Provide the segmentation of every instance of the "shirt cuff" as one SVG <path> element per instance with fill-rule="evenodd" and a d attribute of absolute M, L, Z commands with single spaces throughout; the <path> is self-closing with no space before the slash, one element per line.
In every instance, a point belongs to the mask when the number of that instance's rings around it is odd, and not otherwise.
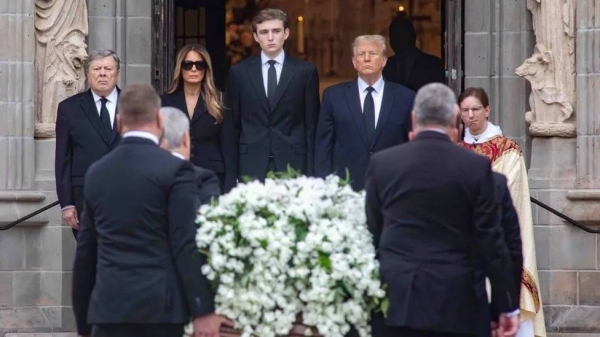
<path fill-rule="evenodd" d="M 520 313 L 520 309 L 517 309 L 511 312 L 505 313 L 503 315 L 507 317 L 511 317 L 518 316 Z"/>
<path fill-rule="evenodd" d="M 74 208 L 76 207 L 73 205 L 66 205 L 68 206 L 64 206 L 61 210 L 63 210 L 63 211 L 67 209 Z"/>

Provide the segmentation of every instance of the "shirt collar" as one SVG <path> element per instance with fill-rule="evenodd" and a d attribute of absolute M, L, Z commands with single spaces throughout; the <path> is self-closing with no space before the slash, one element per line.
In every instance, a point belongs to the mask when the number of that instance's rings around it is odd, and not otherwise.
<path fill-rule="evenodd" d="M 159 139 L 154 134 L 144 131 L 137 131 L 133 130 L 135 131 L 129 131 L 123 134 L 121 138 L 134 137 L 144 138 L 152 141 L 158 145 L 159 143 Z"/>
<path fill-rule="evenodd" d="M 108 101 L 112 103 L 117 103 L 118 93 L 116 86 L 111 93 L 107 96 L 105 97 Z M 101 100 L 101 97 L 92 90 L 91 90 L 94 100 L 94 102 L 97 102 Z"/>
<path fill-rule="evenodd" d="M 170 153 L 176 157 L 181 158 L 179 159 L 185 160 L 185 157 L 179 153 L 173 151 Z"/>
<path fill-rule="evenodd" d="M 482 143 L 486 142 L 493 138 L 497 136 L 502 136 L 503 134 L 501 128 L 495 125 L 488 121 L 487 123 L 486 130 L 481 134 L 477 136 L 473 136 L 470 132 L 468 128 L 465 129 L 465 134 L 464 141 L 469 144 Z"/>
<path fill-rule="evenodd" d="M 380 76 L 378 80 L 372 85 L 376 93 L 381 93 L 383 90 L 384 84 L 384 80 L 382 76 Z M 365 91 L 369 86 L 359 75 L 358 80 L 358 84 L 359 92 L 361 93 Z"/>
<path fill-rule="evenodd" d="M 282 51 L 274 58 L 272 59 L 274 60 L 278 63 L 282 65 L 283 65 L 285 57 L 285 53 L 282 48 Z M 263 65 L 267 64 L 267 63 L 270 59 L 265 53 L 261 51 L 261 64 Z"/>

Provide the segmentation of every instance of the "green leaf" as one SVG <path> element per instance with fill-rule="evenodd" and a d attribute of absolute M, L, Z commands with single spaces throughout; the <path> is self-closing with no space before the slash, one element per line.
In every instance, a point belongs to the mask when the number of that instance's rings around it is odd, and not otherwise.
<path fill-rule="evenodd" d="M 329 255 L 324 252 L 320 251 L 318 252 L 319 256 L 319 265 L 327 271 L 330 272 L 332 271 L 332 263 L 330 258 Z"/>
<path fill-rule="evenodd" d="M 383 314 L 385 318 L 387 318 L 387 314 L 390 306 L 390 301 L 388 297 L 386 297 L 381 301 L 380 305 L 380 309 Z"/>
<path fill-rule="evenodd" d="M 296 223 L 295 226 L 296 242 L 304 241 L 308 233 L 308 228 L 302 223 Z"/>
<path fill-rule="evenodd" d="M 264 249 L 266 249 L 268 246 L 268 240 L 264 239 L 260 240 L 261 247 Z"/>
<path fill-rule="evenodd" d="M 256 179 L 249 176 L 244 176 L 246 175 L 242 176 L 241 175 L 240 179 L 242 183 L 248 183 Z"/>

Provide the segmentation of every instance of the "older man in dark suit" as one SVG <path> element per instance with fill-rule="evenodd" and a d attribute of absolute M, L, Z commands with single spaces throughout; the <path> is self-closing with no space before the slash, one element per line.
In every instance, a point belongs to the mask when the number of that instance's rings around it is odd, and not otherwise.
<path fill-rule="evenodd" d="M 56 188 L 59 202 L 62 209 L 63 222 L 71 227 L 76 238 L 82 208 L 84 176 L 90 165 L 111 151 L 118 145 L 120 137 L 116 127 L 116 108 L 119 91 L 117 84 L 120 68 L 120 62 L 118 56 L 111 50 L 98 50 L 91 52 L 85 63 L 85 72 L 90 89 L 66 99 L 58 105 L 56 125 L 56 141 L 55 164 Z"/>
<path fill-rule="evenodd" d="M 163 117 L 164 127 L 163 137 L 161 141 L 161 147 L 169 151 L 175 156 L 183 160 L 190 160 L 191 146 L 191 141 L 189 131 L 190 120 L 182 111 L 177 108 L 171 107 L 164 107 L 160 110 Z M 196 173 L 198 188 L 198 194 L 201 204 L 206 204 L 210 202 L 212 198 L 218 198 L 220 194 L 220 187 L 219 180 L 214 172 L 205 168 L 194 166 Z"/>
<path fill-rule="evenodd" d="M 428 84 L 417 93 L 414 109 L 412 141 L 381 151 L 372 157 L 366 180 L 367 206 L 367 221 L 373 235 L 381 270 L 382 281 L 388 285 L 387 292 L 391 303 L 384 324 L 374 322 L 374 336 L 433 337 L 461 337 L 476 336 L 480 325 L 480 310 L 475 293 L 474 275 L 478 259 L 482 257 L 492 286 L 492 297 L 499 313 L 499 331 L 505 336 L 515 336 L 519 322 L 512 265 L 498 217 L 497 203 L 491 165 L 486 158 L 462 149 L 451 140 L 458 138 L 456 126 L 458 110 L 454 93 L 444 84 Z"/>
<path fill-rule="evenodd" d="M 79 334 L 97 337 L 143 336 L 180 337 L 183 333 L 183 326 L 193 318 L 195 336 L 218 336 L 221 324 L 228 321 L 214 313 L 214 296 L 207 280 L 200 270 L 206 259 L 198 251 L 195 243 L 196 227 L 194 222 L 199 204 L 197 194 L 196 173 L 192 164 L 175 156 L 159 147 L 159 137 L 163 133 L 160 112 L 160 98 L 150 85 L 132 85 L 124 89 L 119 99 L 118 126 L 123 138 L 118 148 L 91 165 L 85 178 L 84 205 L 73 273 L 73 305 Z"/>
<path fill-rule="evenodd" d="M 260 55 L 250 57 L 232 67 L 230 72 L 229 91 L 235 123 L 239 149 L 239 176 L 264 179 L 269 171 L 286 171 L 288 166 L 307 175 L 312 175 L 314 170 L 314 137 L 319 110 L 319 82 L 317 70 L 314 65 L 284 53 L 283 46 L 289 35 L 289 23 L 287 15 L 279 9 L 264 9 L 255 16 L 252 23 L 255 40 L 259 43 L 262 50 Z"/>
<path fill-rule="evenodd" d="M 415 93 L 407 88 L 385 80 L 382 76 L 382 70 L 387 60 L 385 52 L 386 48 L 385 37 L 378 35 L 364 35 L 356 38 L 353 44 L 353 64 L 358 74 L 355 80 L 335 85 L 326 89 L 323 96 L 315 140 L 315 172 L 317 177 L 324 177 L 335 172 L 344 176 L 347 168 L 354 190 L 362 190 L 364 186 L 365 174 L 372 154 L 389 147 L 408 141 L 408 136 L 411 126 L 410 115 Z"/>

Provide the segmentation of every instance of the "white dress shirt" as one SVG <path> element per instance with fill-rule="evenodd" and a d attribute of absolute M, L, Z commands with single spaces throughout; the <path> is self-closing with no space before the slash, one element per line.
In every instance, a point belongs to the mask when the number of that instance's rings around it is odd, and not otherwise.
<path fill-rule="evenodd" d="M 118 96 L 118 92 L 116 86 L 109 95 L 105 97 L 107 99 L 106 106 L 109 113 L 110 118 L 110 122 L 111 128 L 113 127 L 115 118 L 116 111 L 116 107 Z M 100 117 L 101 111 L 101 105 L 102 107 L 101 99 L 102 97 L 98 95 L 92 90 L 91 90 L 97 109 L 98 113 Z"/>
<path fill-rule="evenodd" d="M 261 57 L 262 71 L 264 88 L 266 95 L 268 92 L 268 70 L 270 67 L 269 60 L 272 60 L 263 52 L 261 52 Z M 276 61 L 274 66 L 276 71 L 277 83 L 279 83 L 280 78 L 285 58 L 285 54 L 283 50 L 282 50 L 279 55 L 272 59 Z"/>
<path fill-rule="evenodd" d="M 176 157 L 181 158 L 179 159 L 185 160 L 185 157 L 179 153 L 172 151 L 171 154 Z"/>
<path fill-rule="evenodd" d="M 135 131 L 129 131 L 123 134 L 121 138 L 135 137 L 144 138 L 152 141 L 156 144 L 158 145 L 159 141 L 158 137 L 153 134 L 149 132 L 143 131 L 137 131 L 133 130 Z"/>
<path fill-rule="evenodd" d="M 380 77 L 372 86 L 374 89 L 371 95 L 372 95 L 374 101 L 375 115 L 375 125 L 376 127 L 379 118 L 382 102 L 384 86 L 384 82 L 383 77 Z M 368 93 L 367 89 L 369 86 L 364 80 L 358 77 L 358 85 L 360 100 L 361 108 L 361 112 L 364 106 L 365 99 Z"/>

